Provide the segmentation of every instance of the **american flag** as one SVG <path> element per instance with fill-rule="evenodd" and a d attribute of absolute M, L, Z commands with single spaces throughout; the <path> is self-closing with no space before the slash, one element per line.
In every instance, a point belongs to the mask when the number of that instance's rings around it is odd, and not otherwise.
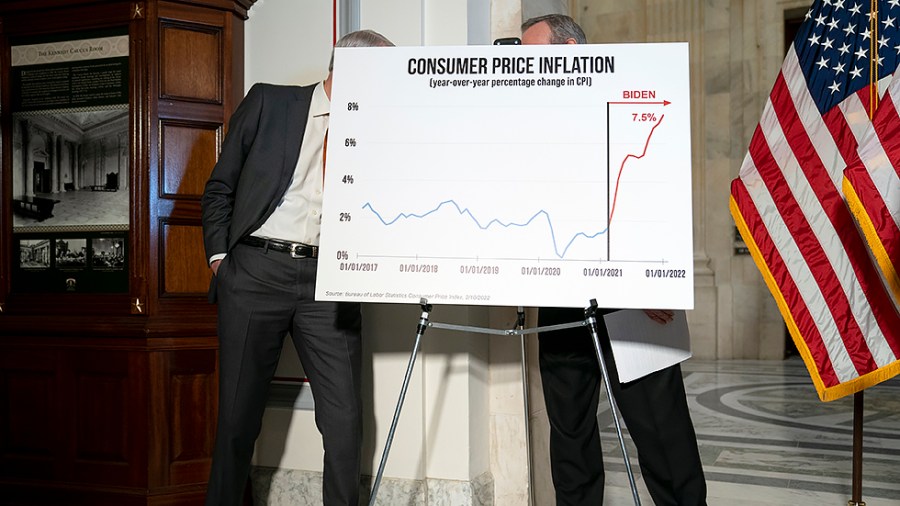
<path fill-rule="evenodd" d="M 871 125 L 869 112 L 879 104 L 878 90 L 885 90 L 896 69 L 900 52 L 900 0 L 877 1 L 877 12 L 872 14 L 870 0 L 824 0 L 814 2 L 789 50 L 754 134 L 738 177 L 732 184 L 730 207 L 736 223 L 778 305 L 822 400 L 833 400 L 887 380 L 900 372 L 900 310 L 888 290 L 845 201 L 842 187 L 844 169 L 859 158 L 858 151 Z"/>

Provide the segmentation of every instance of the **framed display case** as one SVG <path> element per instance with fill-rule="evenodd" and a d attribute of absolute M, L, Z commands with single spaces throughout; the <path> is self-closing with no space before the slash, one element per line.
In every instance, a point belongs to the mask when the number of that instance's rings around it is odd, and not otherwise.
<path fill-rule="evenodd" d="M 228 118 L 243 94 L 243 24 L 255 0 L 8 0 L 0 3 L 0 400 L 5 411 L 0 429 L 0 504 L 202 504 L 214 437 L 218 370 L 215 308 L 205 298 L 211 275 L 204 258 L 199 199 L 217 157 Z"/>

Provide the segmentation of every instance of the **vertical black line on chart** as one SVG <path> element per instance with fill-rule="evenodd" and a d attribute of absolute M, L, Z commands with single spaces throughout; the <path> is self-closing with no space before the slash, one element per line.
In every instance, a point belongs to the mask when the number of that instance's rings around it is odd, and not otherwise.
<path fill-rule="evenodd" d="M 607 171 L 606 180 L 607 178 L 607 187 L 606 191 L 607 213 L 606 211 L 607 223 L 606 237 L 607 243 L 607 261 L 611 261 L 611 211 L 610 207 L 611 203 L 610 194 L 611 155 L 610 142 L 610 102 L 607 102 L 607 118 L 606 135 Z"/>

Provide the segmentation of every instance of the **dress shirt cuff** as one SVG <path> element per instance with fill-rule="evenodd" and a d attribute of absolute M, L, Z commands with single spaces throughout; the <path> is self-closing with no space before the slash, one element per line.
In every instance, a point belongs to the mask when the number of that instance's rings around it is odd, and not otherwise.
<path fill-rule="evenodd" d="M 221 260 L 225 258 L 227 254 L 225 253 L 219 253 L 221 254 L 216 254 L 212 255 L 209 259 L 209 264 L 211 265 L 214 261 L 219 260 Z"/>

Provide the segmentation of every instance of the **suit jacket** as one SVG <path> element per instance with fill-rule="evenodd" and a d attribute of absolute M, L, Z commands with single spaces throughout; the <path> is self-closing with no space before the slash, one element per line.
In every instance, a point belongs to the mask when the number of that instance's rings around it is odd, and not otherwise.
<path fill-rule="evenodd" d="M 287 189 L 298 160 L 312 97 L 315 86 L 283 86 L 267 84 L 255 84 L 232 115 L 219 158 L 206 185 L 201 201 L 204 244 L 207 258 L 215 254 L 228 253 L 238 241 L 260 227 L 276 208 Z M 215 301 L 215 278 L 210 285 L 210 300 Z"/>

